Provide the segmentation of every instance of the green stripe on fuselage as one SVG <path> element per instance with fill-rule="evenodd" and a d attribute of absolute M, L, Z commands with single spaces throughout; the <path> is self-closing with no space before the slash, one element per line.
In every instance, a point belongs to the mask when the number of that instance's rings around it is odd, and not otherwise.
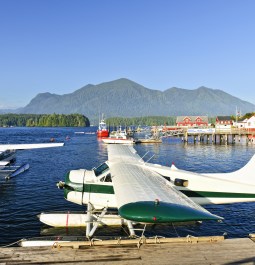
<path fill-rule="evenodd" d="M 84 192 L 96 193 L 113 194 L 114 194 L 114 190 L 113 186 L 104 185 L 92 184 L 85 184 L 84 187 Z"/>
<path fill-rule="evenodd" d="M 114 194 L 114 190 L 113 186 L 104 185 L 96 184 L 82 184 L 69 182 L 65 187 L 65 190 L 69 192 L 70 191 L 94 193 L 110 194 Z"/>
<path fill-rule="evenodd" d="M 200 191 L 182 190 L 179 190 L 187 196 L 191 198 L 195 197 L 218 198 L 255 198 L 255 194 L 247 193 L 239 193 L 223 192 L 219 192 L 201 191 Z"/>
<path fill-rule="evenodd" d="M 73 191 L 77 192 L 81 192 L 102 194 L 114 194 L 114 191 L 113 186 L 102 185 L 94 184 L 83 184 L 85 185 L 80 184 L 80 185 L 73 183 L 69 183 L 69 185 L 65 187 L 64 194 L 64 196 L 67 200 L 68 193 Z"/>
<path fill-rule="evenodd" d="M 221 192 L 201 191 L 181 190 L 180 191 L 188 197 L 192 198 L 196 197 L 197 198 L 255 198 L 255 194 L 249 193 L 241 193 L 225 192 Z M 73 187 L 70 189 L 67 188 L 67 192 L 73 190 L 79 192 L 102 193 L 107 194 L 114 194 L 114 189 L 112 185 L 93 184 L 85 183 L 86 184 L 75 183 L 70 181 L 66 181 L 66 183 L 69 187 Z"/>

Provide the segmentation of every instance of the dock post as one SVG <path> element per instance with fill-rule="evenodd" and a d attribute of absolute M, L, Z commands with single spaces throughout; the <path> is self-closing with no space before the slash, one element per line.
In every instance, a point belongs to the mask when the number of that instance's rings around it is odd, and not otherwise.
<path fill-rule="evenodd" d="M 188 142 L 188 133 L 189 132 L 185 131 L 185 135 L 184 140 L 186 142 Z"/>

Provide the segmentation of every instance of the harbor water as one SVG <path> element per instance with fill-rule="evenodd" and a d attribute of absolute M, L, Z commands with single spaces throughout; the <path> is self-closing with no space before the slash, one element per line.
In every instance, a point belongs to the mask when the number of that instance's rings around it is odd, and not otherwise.
<path fill-rule="evenodd" d="M 65 200 L 63 196 L 63 190 L 59 190 L 55 184 L 60 180 L 64 180 L 64 176 L 69 170 L 83 168 L 90 169 L 107 160 L 107 146 L 95 136 L 96 127 L 87 128 L 0 128 L 0 144 L 29 143 L 48 143 L 52 138 L 57 142 L 66 142 L 64 147 L 17 151 L 17 165 L 29 162 L 29 170 L 9 180 L 0 177 L 0 247 L 24 238 L 52 235 L 56 236 L 73 235 L 85 235 L 85 229 L 59 229 L 47 227 L 38 221 L 37 215 L 42 212 L 61 211 L 85 211 L 85 206 L 76 205 Z M 134 146 L 140 156 L 145 156 L 143 160 L 150 160 L 150 162 L 170 166 L 173 162 L 177 168 L 198 172 L 228 172 L 237 170 L 245 165 L 255 153 L 255 145 L 250 145 L 239 143 L 228 145 L 197 143 L 183 143 L 179 137 L 164 138 L 161 144 L 138 144 Z M 243 203 L 220 205 L 209 205 L 205 207 L 214 214 L 224 217 L 223 222 L 207 221 L 201 224 L 171 225 L 159 225 L 148 227 L 146 231 L 148 236 L 181 236 L 226 235 L 230 238 L 237 237 L 247 237 L 249 233 L 255 233 L 255 202 L 253 203 Z M 97 231 L 96 236 L 126 235 L 125 228 L 118 227 L 114 228 L 102 227 Z"/>

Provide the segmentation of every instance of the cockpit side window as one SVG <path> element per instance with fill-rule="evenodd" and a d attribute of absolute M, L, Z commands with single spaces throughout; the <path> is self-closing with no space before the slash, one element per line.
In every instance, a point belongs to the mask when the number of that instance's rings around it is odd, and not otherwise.
<path fill-rule="evenodd" d="M 103 182 L 112 182 L 111 175 L 109 172 L 106 176 L 101 178 L 100 181 Z"/>
<path fill-rule="evenodd" d="M 102 164 L 96 168 L 94 170 L 95 175 L 98 176 L 102 174 L 104 172 L 109 169 L 108 165 L 105 163 Z"/>

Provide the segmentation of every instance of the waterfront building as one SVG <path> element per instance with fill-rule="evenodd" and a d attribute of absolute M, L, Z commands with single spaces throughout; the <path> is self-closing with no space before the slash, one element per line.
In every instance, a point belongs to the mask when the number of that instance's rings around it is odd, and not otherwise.
<path fill-rule="evenodd" d="M 254 115 L 249 118 L 247 118 L 242 121 L 239 121 L 233 125 L 236 125 L 234 126 L 240 129 L 244 129 L 250 132 L 255 132 L 255 115 Z"/>
<path fill-rule="evenodd" d="M 194 127 L 198 126 L 199 127 L 204 126 L 208 126 L 208 116 L 178 116 L 176 120 L 176 125 L 179 126 L 183 126 Z"/>
<path fill-rule="evenodd" d="M 216 117 L 215 128 L 216 130 L 225 131 L 231 131 L 231 129 L 233 125 L 233 121 L 231 117 L 232 116 L 218 116 Z"/>

